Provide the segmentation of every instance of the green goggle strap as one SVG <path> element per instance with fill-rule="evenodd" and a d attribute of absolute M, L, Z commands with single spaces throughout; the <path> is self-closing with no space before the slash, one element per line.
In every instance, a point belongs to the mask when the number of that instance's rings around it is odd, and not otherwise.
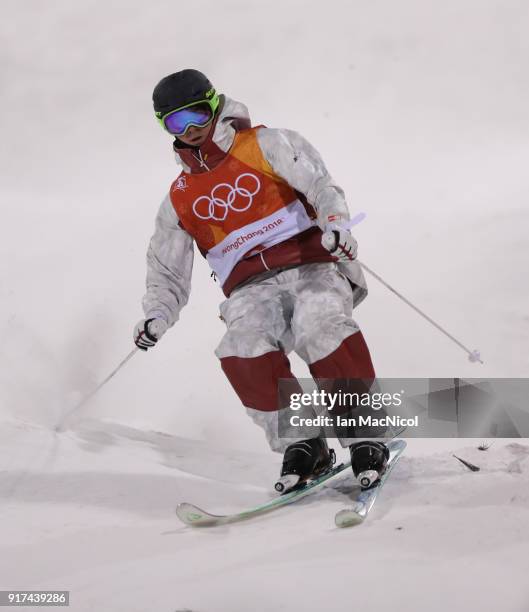
<path fill-rule="evenodd" d="M 213 89 L 205 93 L 210 96 L 202 100 L 198 100 L 188 104 L 171 110 L 163 115 L 159 112 L 155 112 L 155 115 L 162 128 L 167 131 L 164 121 L 167 116 L 177 111 L 183 110 L 187 108 L 201 104 L 208 104 L 212 112 L 212 118 L 213 118 L 218 107 L 220 102 L 218 94 Z"/>

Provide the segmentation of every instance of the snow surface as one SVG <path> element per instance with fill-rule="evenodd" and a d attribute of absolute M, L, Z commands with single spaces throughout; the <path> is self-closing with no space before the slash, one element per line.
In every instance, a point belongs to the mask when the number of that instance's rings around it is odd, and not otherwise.
<path fill-rule="evenodd" d="M 71 430 L 57 435 L 52 427 L 129 353 L 133 323 L 140 319 L 146 247 L 159 203 L 176 172 L 169 141 L 153 119 L 149 95 L 160 76 L 187 66 L 204 70 L 220 90 L 248 105 L 255 123 L 297 129 L 316 145 L 347 194 L 352 213 L 365 212 L 368 218 L 356 228 L 361 259 L 468 345 L 481 349 L 485 365 L 468 364 L 463 353 L 372 280 L 370 297 L 356 312 L 381 377 L 526 376 L 529 369 L 528 211 L 529 95 L 529 4 L 516 0 L 430 0 L 314 1 L 130 2 L 3 1 L 1 22 L 2 222 L 0 232 L 0 298 L 2 303 L 0 361 L 0 589 L 71 589 L 71 610 L 228 612 L 337 609 L 371 611 L 528 611 L 529 444 L 525 441 L 498 441 L 485 453 L 471 440 L 413 440 L 368 523 L 352 530 L 335 530 L 332 516 L 349 501 L 347 479 L 296 505 L 254 521 L 207 531 L 181 527 L 173 513 L 177 501 L 189 501 L 218 512 L 241 509 L 268 498 L 281 458 L 269 452 L 262 435 L 247 418 L 221 372 L 213 351 L 223 332 L 216 308 L 222 297 L 201 258 L 196 261 L 192 298 L 180 321 L 155 350 L 136 356 L 72 421 Z M 483 467 L 471 474 L 451 456 L 453 452 Z M 307 372 L 303 364 L 293 359 L 297 373 Z"/>

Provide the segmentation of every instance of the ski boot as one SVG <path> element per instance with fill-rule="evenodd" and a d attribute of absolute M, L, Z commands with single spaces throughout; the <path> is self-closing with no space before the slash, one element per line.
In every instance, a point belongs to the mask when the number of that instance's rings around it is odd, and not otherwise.
<path fill-rule="evenodd" d="M 384 443 L 377 441 L 364 441 L 351 444 L 349 447 L 351 456 L 351 465 L 355 476 L 360 484 L 362 489 L 368 489 L 377 485 L 386 468 L 389 457 L 389 450 Z"/>
<path fill-rule="evenodd" d="M 313 478 L 322 474 L 331 468 L 334 464 L 336 460 L 334 449 L 329 449 L 325 440 L 321 438 L 312 438 L 314 439 L 301 440 L 288 446 L 284 454 L 283 462 L 280 477 L 275 484 L 275 490 L 283 494 Z"/>

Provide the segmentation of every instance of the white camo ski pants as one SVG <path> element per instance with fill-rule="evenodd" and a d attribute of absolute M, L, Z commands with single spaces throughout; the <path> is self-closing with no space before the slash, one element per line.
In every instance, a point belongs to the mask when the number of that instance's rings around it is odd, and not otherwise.
<path fill-rule="evenodd" d="M 353 296 L 349 281 L 338 270 L 335 263 L 314 263 L 267 273 L 236 289 L 220 306 L 221 315 L 228 329 L 215 352 L 227 377 L 253 421 L 262 427 L 272 450 L 283 452 L 293 439 L 278 436 L 278 417 L 281 406 L 278 400 L 278 379 L 294 378 L 287 356 L 293 350 L 307 363 L 313 378 L 375 378 L 369 351 L 358 326 L 352 318 Z M 351 443 L 351 439 L 340 439 L 341 444 L 345 446 Z"/>

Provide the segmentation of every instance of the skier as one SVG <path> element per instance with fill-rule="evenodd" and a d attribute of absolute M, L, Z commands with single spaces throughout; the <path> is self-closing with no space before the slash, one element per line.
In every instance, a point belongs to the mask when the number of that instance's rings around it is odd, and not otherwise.
<path fill-rule="evenodd" d="M 284 453 L 281 477 L 290 478 L 289 487 L 329 470 L 335 459 L 323 436 L 300 440 L 278 436 L 278 418 L 283 406 L 278 393 L 278 379 L 294 379 L 287 356 L 293 349 L 308 365 L 313 379 L 352 380 L 374 381 L 375 375 L 369 351 L 362 334 L 350 312 L 367 296 L 366 282 L 356 258 L 357 244 L 347 228 L 349 213 L 343 191 L 331 178 L 318 152 L 300 135 L 292 130 L 252 127 L 246 106 L 218 93 L 205 75 L 196 70 L 186 69 L 163 78 L 156 86 L 153 93 L 154 112 L 161 126 L 172 136 L 175 155 L 183 169 L 160 206 L 147 255 L 147 292 L 143 299 L 144 318 L 134 328 L 134 342 L 142 351 L 154 346 L 179 317 L 190 293 L 194 241 L 208 262 L 226 295 L 219 312 L 228 329 L 215 351 L 224 372 L 251 418 L 263 428 L 272 450 Z M 388 462 L 388 448 L 380 441 L 355 441 L 355 431 L 339 438 L 343 447 L 350 446 L 353 471 L 365 487 L 375 485 Z M 329 249 L 322 245 L 322 236 L 335 238 Z"/>

